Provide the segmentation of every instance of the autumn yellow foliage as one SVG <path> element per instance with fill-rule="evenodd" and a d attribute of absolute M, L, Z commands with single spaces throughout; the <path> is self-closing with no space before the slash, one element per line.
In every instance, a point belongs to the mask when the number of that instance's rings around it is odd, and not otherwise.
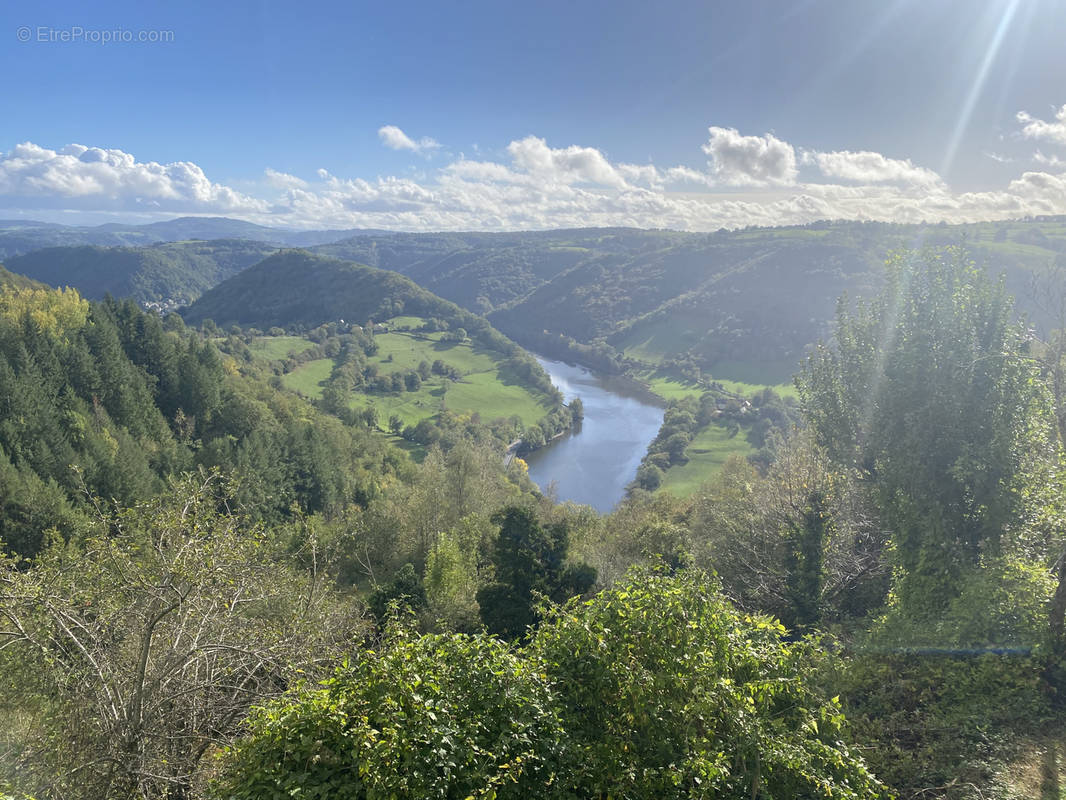
<path fill-rule="evenodd" d="M 55 290 L 49 289 L 6 287 L 0 294 L 0 318 L 7 319 L 21 326 L 28 322 L 39 331 L 60 338 L 65 338 L 69 332 L 82 328 L 86 324 L 89 308 L 89 302 L 81 297 L 77 290 L 69 287 Z"/>

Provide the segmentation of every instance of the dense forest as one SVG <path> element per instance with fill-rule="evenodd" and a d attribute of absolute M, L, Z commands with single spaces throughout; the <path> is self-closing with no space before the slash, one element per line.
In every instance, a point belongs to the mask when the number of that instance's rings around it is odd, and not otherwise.
<path fill-rule="evenodd" d="M 841 297 L 823 340 L 804 355 L 791 402 L 768 390 L 747 398 L 717 389 L 674 401 L 625 501 L 610 515 L 550 500 L 533 485 L 520 458 L 504 458 L 518 421 L 433 407 L 431 436 L 419 439 L 363 410 L 363 395 L 401 402 L 408 392 L 406 348 L 439 348 L 442 366 L 423 370 L 442 386 L 482 349 L 505 353 L 515 371 L 527 356 L 486 322 L 398 276 L 301 251 L 282 251 L 204 294 L 184 315 L 147 313 L 131 300 L 97 300 L 0 275 L 0 797 L 25 798 L 520 797 L 601 798 L 1050 798 L 1061 796 L 1066 661 L 1066 283 L 1049 272 L 1037 327 L 1017 312 L 1010 285 L 974 264 L 981 252 L 928 246 L 894 254 L 858 298 Z M 756 444 L 688 497 L 651 491 L 699 432 L 711 424 L 736 428 Z M 318 393 L 299 392 L 289 377 L 314 359 L 329 368 Z M 803 274 L 840 271 L 820 244 L 798 260 Z M 603 320 L 638 313 L 637 293 L 605 304 Z M 595 257 L 603 303 L 611 290 L 608 254 Z M 668 258 L 648 249 L 648 277 Z M 670 249 L 671 234 L 641 237 Z M 585 343 L 609 346 L 597 327 Z M 712 248 L 714 235 L 684 247 Z"/>
<path fill-rule="evenodd" d="M 172 306 L 186 305 L 223 280 L 260 261 L 274 250 L 271 246 L 245 240 L 213 240 L 209 241 L 171 242 L 140 248 L 109 248 L 93 246 L 46 248 L 8 259 L 6 263 L 12 271 L 54 286 L 75 286 L 87 298 L 101 300 L 107 295 L 142 301 L 168 302 Z"/>

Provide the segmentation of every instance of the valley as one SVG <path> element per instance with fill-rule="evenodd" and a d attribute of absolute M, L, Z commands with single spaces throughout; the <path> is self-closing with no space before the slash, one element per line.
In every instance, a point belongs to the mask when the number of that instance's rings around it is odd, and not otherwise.
<path fill-rule="evenodd" d="M 1047 324 L 1035 291 L 1045 264 L 1054 263 L 1066 247 L 1066 225 L 1057 220 L 933 227 L 831 222 L 791 228 L 754 229 L 705 235 L 623 229 L 595 229 L 496 234 L 409 234 L 366 231 L 294 233 L 250 228 L 224 220 L 189 220 L 107 234 L 154 239 L 145 247 L 91 245 L 41 248 L 7 259 L 11 267 L 47 284 L 76 286 L 90 297 L 128 296 L 162 310 L 189 305 L 181 314 L 189 321 L 242 326 L 250 330 L 309 328 L 345 318 L 384 325 L 377 353 L 361 367 L 373 371 L 378 391 L 352 393 L 342 403 L 349 411 L 377 414 L 385 431 L 409 429 L 446 411 L 489 420 L 516 418 L 524 429 L 547 419 L 546 384 L 526 385 L 502 363 L 516 352 L 498 333 L 484 337 L 489 322 L 526 348 L 607 374 L 624 374 L 639 381 L 665 402 L 705 395 L 747 398 L 769 387 L 781 398 L 795 398 L 792 377 L 809 345 L 825 334 L 837 294 L 868 295 L 883 281 L 879 264 L 895 248 L 915 243 L 961 245 L 989 271 L 1003 270 L 1008 285 L 1038 325 Z M 728 455 L 751 456 L 763 443 L 716 422 L 702 428 L 678 464 L 669 465 L 658 490 L 688 494 L 717 472 Z M 290 364 L 283 377 L 284 385 L 318 402 L 341 364 L 336 354 Z M 87 232 L 53 226 L 7 230 L 0 227 L 0 237 L 19 235 L 22 249 L 53 242 L 59 235 L 92 239 Z M 252 336 L 251 351 L 272 361 L 286 361 L 288 338 Z M 472 334 L 470 342 L 444 342 L 445 332 L 421 330 L 443 314 Z M 381 377 L 399 387 L 404 374 L 440 359 L 453 378 L 423 370 L 416 385 L 385 389 Z M 236 233 L 253 238 L 165 241 L 167 237 Z M 415 283 L 404 283 L 397 272 L 443 295 L 435 299 Z M 311 245 L 311 252 L 283 249 L 292 241 Z M 541 428 L 555 435 L 561 423 L 557 419 Z M 362 262 L 385 272 L 343 265 Z M 365 291 L 376 280 L 383 288 Z"/>
<path fill-rule="evenodd" d="M 917 566 L 890 579 L 894 546 L 902 559 L 972 558 L 961 535 L 949 532 L 933 555 L 912 528 L 910 498 L 932 519 L 954 519 L 972 490 L 996 500 L 978 512 L 989 519 L 1012 502 L 1029 503 L 1033 526 L 1056 525 L 1053 474 L 1054 388 L 1032 364 L 1055 376 L 1056 338 L 1036 339 L 1051 308 L 1036 291 L 1058 260 L 1059 227 L 1032 221 L 969 250 L 948 246 L 868 266 L 876 251 L 826 243 L 857 230 L 762 230 L 700 236 L 617 230 L 481 236 L 372 234 L 356 237 L 387 270 L 319 252 L 245 241 L 155 243 L 143 248 L 84 246 L 31 252 L 8 260 L 35 276 L 0 271 L 0 540 L 0 608 L 23 629 L 78 618 L 84 646 L 126 682 L 134 649 L 111 644 L 141 637 L 146 695 L 163 694 L 206 729 L 222 702 L 251 728 L 226 728 L 225 780 L 254 794 L 291 774 L 284 755 L 270 753 L 263 773 L 254 750 L 292 715 L 248 711 L 253 699 L 317 709 L 320 696 L 285 671 L 311 650 L 334 664 L 358 640 L 401 662 L 364 674 L 349 691 L 396 691 L 402 663 L 420 660 L 410 687 L 455 656 L 464 675 L 492 659 L 418 648 L 482 646 L 564 665 L 581 630 L 596 638 L 590 649 L 657 647 L 662 636 L 725 636 L 700 648 L 729 654 L 754 635 L 760 652 L 822 665 L 802 691 L 835 691 L 809 735 L 818 738 L 845 708 L 876 772 L 898 787 L 944 779 L 961 744 L 941 733 L 961 713 L 963 736 L 980 736 L 990 696 L 1006 730 L 1022 725 L 1007 694 L 1046 714 L 1032 649 L 1052 580 L 1036 561 L 991 562 L 958 579 L 960 594 L 929 590 Z M 47 662 L 33 651 L 0 649 L 0 663 L 27 688 L 0 718 L 36 721 L 0 729 L 0 750 L 42 740 L 56 696 L 73 709 L 85 702 L 66 693 L 81 659 L 46 645 Z M 867 343 L 900 292 L 913 293 L 878 402 L 876 438 L 860 438 L 870 365 Z M 959 662 L 951 668 L 978 687 L 958 704 L 937 675 L 941 661 L 897 658 L 899 647 L 937 649 L 943 640 L 1002 661 Z M 883 670 L 912 671 L 941 693 L 906 718 L 905 731 L 883 725 L 885 705 L 906 707 Z M 816 625 L 868 625 L 868 650 L 843 655 L 812 649 L 794 634 Z M 918 629 L 887 596 L 892 579 L 909 600 L 935 598 L 944 613 Z M 595 707 L 566 697 L 562 687 L 586 687 L 582 661 L 546 694 L 558 719 Z M 833 762 L 871 798 L 885 796 L 863 759 L 842 754 Z M 44 748 L 17 757 L 40 786 L 67 757 Z M 147 745 L 143 758 L 159 774 L 172 762 L 201 770 L 198 755 Z M 932 742 L 919 768 L 896 754 L 913 727 Z M 688 644 L 675 653 L 685 696 L 717 666 L 691 670 Z M 1001 620 L 985 607 L 1005 590 L 1027 609 L 1023 620 Z M 1027 287 L 1032 329 L 1012 323 L 1009 287 Z M 205 651 L 182 638 L 193 617 L 224 644 Z M 965 260 L 995 252 L 1005 265 L 1002 284 Z M 160 710 L 144 723 L 161 739 L 171 735 L 179 717 Z M 1022 766 L 976 763 L 969 775 L 1021 774 Z M 1003 495 L 994 470 L 1010 470 L 1026 493 Z M 144 608 L 163 608 L 164 627 L 140 633 Z M 280 689 L 254 683 L 275 652 Z M 254 691 L 234 694 L 230 680 L 196 677 L 239 674 Z M 182 286 L 189 301 L 170 311 L 164 294 Z M 937 491 L 927 495 L 909 483 L 916 468 Z M 436 295 L 408 277 L 415 273 L 464 304 Z M 96 752 L 111 752 L 113 738 L 86 734 Z M 975 445 L 943 465 L 958 436 Z M 99 302 L 39 279 L 99 293 Z M 179 579 L 185 600 L 161 604 Z M 875 468 L 853 454 L 879 447 Z M 59 599 L 40 606 L 41 580 Z M 998 440 L 987 416 L 1008 420 Z M 96 771 L 91 785 L 107 787 L 107 772 Z M 197 670 L 175 670 L 169 652 Z M 718 609 L 693 622 L 691 608 Z M 86 693 L 111 691 L 91 678 Z M 826 665 L 848 658 L 843 676 Z M 820 296 L 841 287 L 839 305 Z M 579 765 L 567 780 L 588 780 Z"/>

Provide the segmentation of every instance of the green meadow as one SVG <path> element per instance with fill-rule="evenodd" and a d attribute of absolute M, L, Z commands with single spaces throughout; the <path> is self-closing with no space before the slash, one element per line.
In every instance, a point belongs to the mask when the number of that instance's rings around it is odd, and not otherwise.
<path fill-rule="evenodd" d="M 249 347 L 254 353 L 268 360 L 282 360 L 291 355 L 297 355 L 312 347 L 313 343 L 302 337 L 294 336 L 262 336 L 253 340 Z"/>
<path fill-rule="evenodd" d="M 668 401 L 690 396 L 700 396 L 708 391 L 706 386 L 689 381 L 684 381 L 659 370 L 646 370 L 636 374 L 637 379 L 648 386 L 651 391 L 663 399 Z M 757 380 L 744 380 L 721 377 L 717 374 L 706 379 L 710 381 L 717 381 L 726 391 L 741 395 L 750 395 L 765 388 L 770 388 L 782 397 L 796 397 L 796 388 L 790 380 L 785 382 L 761 382 Z M 724 370 L 722 374 L 735 374 L 747 377 L 760 377 L 754 372 L 749 372 Z M 761 377 L 771 379 L 781 374 L 762 373 Z"/>
<path fill-rule="evenodd" d="M 635 324 L 621 341 L 616 343 L 626 357 L 643 362 L 647 367 L 635 376 L 666 401 L 686 396 L 703 394 L 706 388 L 668 373 L 660 368 L 664 355 L 683 351 L 696 342 L 702 334 L 703 320 L 699 317 L 686 326 L 681 315 L 670 319 L 652 318 Z M 725 390 L 736 394 L 749 395 L 768 387 L 783 396 L 796 396 L 791 376 L 800 368 L 798 364 L 784 361 L 772 362 L 752 362 L 720 361 L 711 374 L 703 373 L 704 381 L 717 381 Z"/>
<path fill-rule="evenodd" d="M 717 473 L 728 458 L 733 454 L 745 457 L 755 450 L 747 440 L 744 429 L 731 436 L 729 430 L 723 426 L 712 424 L 700 431 L 685 450 L 685 456 L 689 459 L 687 464 L 674 466 L 667 470 L 660 490 L 682 497 L 693 494 L 703 484 Z"/>
<path fill-rule="evenodd" d="M 446 410 L 461 414 L 477 414 L 484 420 L 517 416 L 526 425 L 533 425 L 552 408 L 545 400 L 501 371 L 500 366 L 505 358 L 502 354 L 470 341 L 460 342 L 442 341 L 444 334 L 437 332 L 424 334 L 402 329 L 419 327 L 425 321 L 417 317 L 404 316 L 388 320 L 389 332 L 375 335 L 378 353 L 366 360 L 377 367 L 380 376 L 417 369 L 423 361 L 431 365 L 438 359 L 459 373 L 460 379 L 455 381 L 433 374 L 415 392 L 355 393 L 351 402 L 353 409 L 373 405 L 379 412 L 380 424 L 384 426 L 392 415 L 398 416 L 405 425 L 413 425 L 424 419 L 433 417 Z M 330 376 L 335 362 L 323 357 L 303 364 L 281 378 L 285 386 L 314 399 L 321 396 L 323 386 Z M 262 337 L 256 341 L 256 352 L 267 358 L 285 358 L 290 352 L 313 346 L 306 339 L 288 337 Z"/>
<path fill-rule="evenodd" d="M 328 358 L 321 358 L 304 363 L 291 372 L 284 375 L 282 381 L 286 388 L 299 392 L 308 397 L 317 398 L 321 396 L 323 383 L 329 378 L 333 367 L 333 360 Z"/>

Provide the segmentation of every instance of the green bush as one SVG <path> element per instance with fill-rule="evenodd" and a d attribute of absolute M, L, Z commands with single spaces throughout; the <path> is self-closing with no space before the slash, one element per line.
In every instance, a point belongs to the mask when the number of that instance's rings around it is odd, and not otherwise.
<path fill-rule="evenodd" d="M 394 627 L 377 650 L 365 650 L 320 687 L 301 686 L 282 700 L 257 711 L 248 722 L 249 737 L 228 753 L 228 770 L 215 788 L 217 796 L 229 800 L 263 800 L 278 798 L 328 798 L 334 800 L 365 798 L 540 798 L 549 795 L 562 734 L 546 678 L 500 641 L 485 636 L 437 635 L 420 637 Z"/>
<path fill-rule="evenodd" d="M 490 637 L 453 634 L 420 637 L 392 628 L 379 649 L 364 651 L 321 687 L 302 686 L 252 715 L 247 738 L 228 751 L 215 795 L 226 800 L 279 800 L 283 798 L 615 798 L 625 800 L 684 798 L 814 798 L 852 800 L 885 797 L 884 789 L 842 740 L 846 732 L 838 701 L 819 695 L 814 678 L 824 657 L 813 642 L 787 643 L 781 625 L 769 618 L 742 616 L 720 595 L 716 583 L 698 571 L 635 573 L 589 601 L 575 600 L 549 611 L 528 647 L 517 651 Z"/>
<path fill-rule="evenodd" d="M 552 679 L 567 739 L 567 766 L 573 796 L 661 800 L 668 798 L 869 798 L 883 797 L 883 788 L 845 743 L 844 719 L 837 699 L 820 696 L 813 683 L 816 667 L 824 658 L 814 642 L 787 643 L 783 626 L 769 617 L 741 615 L 720 593 L 717 582 L 698 570 L 685 570 L 673 575 L 663 572 L 635 573 L 587 602 L 573 602 L 551 614 L 538 630 L 530 648 Z"/>

